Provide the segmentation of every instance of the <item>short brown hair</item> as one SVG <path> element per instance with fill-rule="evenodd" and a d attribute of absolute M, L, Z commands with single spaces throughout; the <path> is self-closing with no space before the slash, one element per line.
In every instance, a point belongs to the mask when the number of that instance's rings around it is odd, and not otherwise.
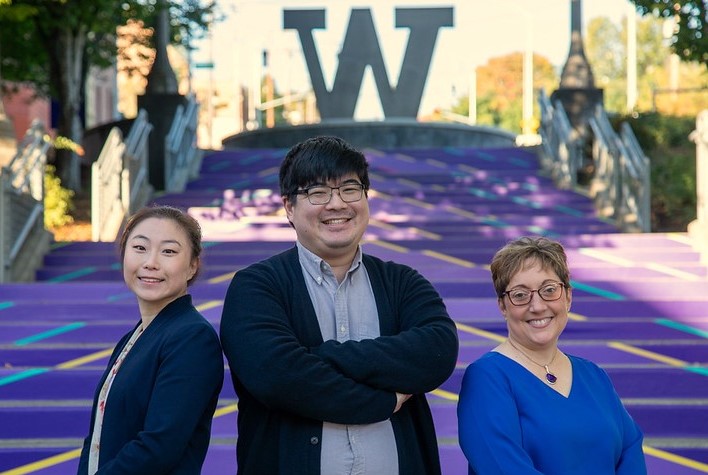
<path fill-rule="evenodd" d="M 510 281 L 515 274 L 520 271 L 529 259 L 540 264 L 543 269 L 549 268 L 555 272 L 566 288 L 570 288 L 570 274 L 567 262 L 567 258 L 564 248 L 560 243 L 544 237 L 533 237 L 525 236 L 509 242 L 503 247 L 497 251 L 493 258 L 490 266 L 492 275 L 493 284 L 498 297 L 502 298 Z"/>
<path fill-rule="evenodd" d="M 191 260 L 197 262 L 196 271 L 192 278 L 186 284 L 191 285 L 197 277 L 200 271 L 202 246 L 201 241 L 202 237 L 200 224 L 192 216 L 175 207 L 164 205 L 156 205 L 142 208 L 132 215 L 129 219 L 121 236 L 119 245 L 121 261 L 122 264 L 124 258 L 128 237 L 135 227 L 146 219 L 152 218 L 172 220 L 182 229 L 183 229 L 189 240 L 191 251 Z"/>

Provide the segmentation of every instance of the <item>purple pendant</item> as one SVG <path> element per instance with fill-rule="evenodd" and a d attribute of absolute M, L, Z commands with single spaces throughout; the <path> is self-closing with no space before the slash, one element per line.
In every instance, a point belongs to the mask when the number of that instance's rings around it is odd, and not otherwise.
<path fill-rule="evenodd" d="M 547 372 L 545 377 L 549 384 L 553 385 L 556 383 L 557 379 L 557 377 L 552 373 L 547 371 Z"/>

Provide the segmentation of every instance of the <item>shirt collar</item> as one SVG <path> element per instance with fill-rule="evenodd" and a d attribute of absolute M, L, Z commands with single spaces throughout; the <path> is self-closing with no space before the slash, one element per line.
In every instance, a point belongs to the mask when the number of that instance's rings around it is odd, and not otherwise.
<path fill-rule="evenodd" d="M 320 285 L 326 276 L 333 276 L 330 265 L 323 259 L 303 246 L 298 240 L 296 244 L 298 251 L 299 261 L 303 269 Z M 349 275 L 360 267 L 362 260 L 362 248 L 358 245 L 356 254 L 347 273 Z"/>

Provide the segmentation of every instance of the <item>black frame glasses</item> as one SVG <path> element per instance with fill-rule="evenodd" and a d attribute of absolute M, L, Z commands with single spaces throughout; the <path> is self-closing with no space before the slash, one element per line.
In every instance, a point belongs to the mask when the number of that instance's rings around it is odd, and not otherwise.
<path fill-rule="evenodd" d="M 537 289 L 515 288 L 501 293 L 500 299 L 506 295 L 513 306 L 521 306 L 528 305 L 532 299 L 533 293 L 537 293 L 541 299 L 547 302 L 556 301 L 560 299 L 563 294 L 563 289 L 567 289 L 566 283 L 558 282 L 550 282 Z"/>
<path fill-rule="evenodd" d="M 331 201 L 334 190 L 337 190 L 341 200 L 346 203 L 350 203 L 359 201 L 363 198 L 366 188 L 363 184 L 356 182 L 346 183 L 336 187 L 332 187 L 327 185 L 314 185 L 301 190 L 297 190 L 295 194 L 301 195 L 306 195 L 309 202 L 313 205 L 323 205 L 327 204 Z"/>

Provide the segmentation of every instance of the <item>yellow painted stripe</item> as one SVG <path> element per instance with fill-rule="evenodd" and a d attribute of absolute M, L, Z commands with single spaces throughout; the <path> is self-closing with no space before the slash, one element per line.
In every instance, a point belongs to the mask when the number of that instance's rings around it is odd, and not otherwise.
<path fill-rule="evenodd" d="M 478 266 L 475 263 L 452 256 L 434 251 L 430 250 L 423 250 L 422 254 L 432 257 L 454 264 L 464 267 L 469 268 L 473 268 Z"/>
<path fill-rule="evenodd" d="M 442 236 L 436 233 L 434 233 L 415 227 L 411 227 L 410 230 L 421 236 L 434 240 L 442 240 Z"/>
<path fill-rule="evenodd" d="M 649 359 L 667 364 L 671 366 L 680 367 L 688 366 L 688 363 L 684 361 L 639 348 L 619 342 L 613 342 L 607 342 L 607 346 L 629 353 L 644 357 Z"/>
<path fill-rule="evenodd" d="M 704 473 L 708 473 L 708 464 L 700 462 L 681 456 L 677 455 L 658 449 L 644 445 L 643 450 L 645 454 L 650 455 L 665 460 L 684 466 L 695 469 Z"/>
<path fill-rule="evenodd" d="M 374 244 L 392 250 L 402 253 L 407 253 L 410 251 L 407 248 L 382 241 L 378 240 L 371 240 L 373 241 L 368 241 L 367 244 Z"/>
<path fill-rule="evenodd" d="M 261 171 L 256 175 L 260 177 L 267 176 L 273 174 L 278 174 L 279 172 L 279 167 L 270 167 L 272 168 L 265 169 Z"/>
<path fill-rule="evenodd" d="M 22 475 L 34 472 L 46 468 L 71 460 L 79 457 L 81 453 L 81 448 L 69 451 L 35 462 L 2 472 L 0 472 L 0 475 Z"/>
<path fill-rule="evenodd" d="M 407 179 L 400 178 L 396 180 L 396 181 L 401 184 L 409 186 L 415 188 L 420 188 L 422 187 L 420 183 Z"/>
<path fill-rule="evenodd" d="M 447 168 L 447 164 L 444 162 L 434 159 L 427 159 L 424 161 L 432 166 L 433 166 L 441 168 Z"/>
<path fill-rule="evenodd" d="M 416 159 L 415 158 L 408 155 L 402 154 L 397 154 L 393 155 L 398 159 L 404 161 L 408 163 L 415 163 L 416 161 Z"/>
<path fill-rule="evenodd" d="M 441 240 L 442 236 L 438 234 L 434 233 L 415 227 L 408 227 L 407 229 L 416 234 L 429 239 L 436 240 Z M 399 228 L 392 224 L 377 220 L 373 219 L 370 219 L 369 224 L 372 226 L 388 230 L 398 230 Z"/>
<path fill-rule="evenodd" d="M 369 222 L 370 225 L 384 229 L 391 230 L 397 229 L 396 226 L 392 225 L 392 224 L 377 220 L 373 219 L 370 219 Z"/>
<path fill-rule="evenodd" d="M 599 260 L 617 265 L 623 267 L 632 267 L 636 264 L 630 260 L 615 256 L 613 256 L 598 250 L 586 248 L 578 249 L 580 253 Z"/>
<path fill-rule="evenodd" d="M 457 168 L 463 171 L 469 172 L 470 173 L 474 173 L 478 171 L 478 169 L 470 166 L 462 164 L 457 166 Z"/>
<path fill-rule="evenodd" d="M 492 340 L 499 342 L 502 342 L 506 340 L 506 337 L 490 332 L 475 328 L 471 326 L 464 324 L 455 322 L 458 330 L 462 331 L 479 336 Z"/>
<path fill-rule="evenodd" d="M 108 349 L 93 353 L 86 356 L 67 361 L 56 366 L 57 369 L 68 369 L 77 367 L 87 363 L 92 362 L 109 356 L 113 353 L 113 348 Z"/>
<path fill-rule="evenodd" d="M 442 389 L 436 389 L 430 392 L 432 394 L 442 398 L 454 401 L 458 401 L 459 399 L 459 395 Z"/>
<path fill-rule="evenodd" d="M 581 315 L 573 312 L 568 312 L 568 317 L 570 320 L 579 321 L 586 321 L 587 319 L 587 317 Z"/>
<path fill-rule="evenodd" d="M 431 185 L 430 188 L 435 191 L 438 191 L 443 192 L 447 190 L 447 188 L 441 185 L 433 184 L 435 185 Z"/>
<path fill-rule="evenodd" d="M 459 208 L 453 207 L 447 207 L 446 210 L 454 214 L 469 218 L 475 219 L 478 217 L 475 213 L 464 210 Z"/>
<path fill-rule="evenodd" d="M 403 201 L 423 208 L 431 210 L 434 209 L 434 205 L 418 200 L 411 198 L 403 198 Z"/>
<path fill-rule="evenodd" d="M 79 448 L 50 457 L 0 473 L 0 475 L 24 475 L 65 462 L 79 457 L 81 453 L 81 448 Z M 213 417 L 215 418 L 236 412 L 238 409 L 238 404 L 230 404 L 216 410 Z"/>
<path fill-rule="evenodd" d="M 679 278 L 685 280 L 692 281 L 696 281 L 701 279 L 696 275 L 660 264 L 656 263 L 646 263 L 645 267 L 649 269 Z"/>
<path fill-rule="evenodd" d="M 210 284 L 214 284 L 224 282 L 224 281 L 232 279 L 236 272 L 232 272 L 224 274 L 209 279 L 206 281 Z"/>
<path fill-rule="evenodd" d="M 238 404 L 231 404 L 217 409 L 215 412 L 213 417 L 215 418 L 219 417 L 236 412 L 238 409 Z"/>
<path fill-rule="evenodd" d="M 196 306 L 196 309 L 201 312 L 215 307 L 221 306 L 224 302 L 221 300 L 212 300 L 198 306 Z"/>

